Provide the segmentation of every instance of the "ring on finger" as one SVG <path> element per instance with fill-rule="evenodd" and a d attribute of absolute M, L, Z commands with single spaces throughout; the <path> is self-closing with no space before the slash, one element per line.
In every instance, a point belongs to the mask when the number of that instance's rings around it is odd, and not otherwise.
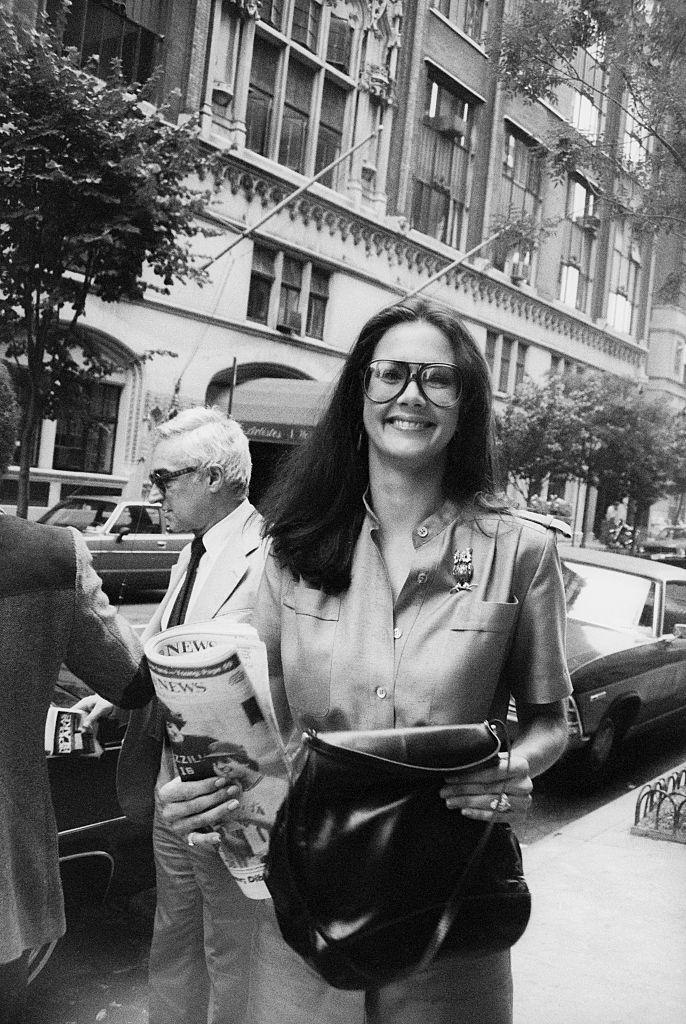
<path fill-rule="evenodd" d="M 490 809 L 495 812 L 500 813 L 509 813 L 512 809 L 512 805 L 510 800 L 506 793 L 502 793 L 499 797 L 493 799 L 490 803 Z"/>
<path fill-rule="evenodd" d="M 193 833 L 189 833 L 187 837 L 187 843 L 189 847 L 195 847 L 195 843 L 193 837 Z"/>

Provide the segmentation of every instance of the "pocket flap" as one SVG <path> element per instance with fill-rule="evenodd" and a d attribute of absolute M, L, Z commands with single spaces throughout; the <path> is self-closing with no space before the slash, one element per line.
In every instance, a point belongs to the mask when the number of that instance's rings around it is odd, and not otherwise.
<path fill-rule="evenodd" d="M 450 623 L 450 630 L 470 630 L 490 632 L 508 632 L 515 620 L 518 612 L 518 599 L 511 602 L 504 603 L 492 602 L 480 602 L 468 605 L 466 601 L 460 601 L 456 607 Z"/>
<path fill-rule="evenodd" d="M 283 604 L 298 614 L 302 614 L 326 620 L 338 620 L 340 613 L 340 596 L 326 594 L 323 590 L 299 587 L 295 586 L 283 596 Z"/>

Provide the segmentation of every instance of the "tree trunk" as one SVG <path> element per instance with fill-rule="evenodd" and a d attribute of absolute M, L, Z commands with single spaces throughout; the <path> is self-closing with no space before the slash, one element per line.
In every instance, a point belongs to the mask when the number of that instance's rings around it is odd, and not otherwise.
<path fill-rule="evenodd" d="M 19 471 L 16 516 L 27 519 L 30 500 L 30 472 L 33 443 L 37 427 L 42 417 L 42 409 L 30 389 L 21 435 L 20 444 Z"/>

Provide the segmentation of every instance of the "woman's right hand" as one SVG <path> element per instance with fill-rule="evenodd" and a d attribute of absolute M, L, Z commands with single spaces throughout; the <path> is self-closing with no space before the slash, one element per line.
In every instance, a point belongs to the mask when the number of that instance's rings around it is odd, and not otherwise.
<path fill-rule="evenodd" d="M 214 777 L 185 783 L 177 777 L 159 787 L 157 791 L 161 815 L 166 824 L 176 833 L 186 838 L 190 846 L 213 848 L 220 842 L 221 836 L 213 830 L 216 825 L 231 818 L 233 813 L 239 808 L 240 787 L 223 778 Z"/>

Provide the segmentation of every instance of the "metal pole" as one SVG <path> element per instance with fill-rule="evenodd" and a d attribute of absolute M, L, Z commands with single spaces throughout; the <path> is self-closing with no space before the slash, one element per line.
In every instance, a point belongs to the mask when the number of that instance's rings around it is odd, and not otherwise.
<path fill-rule="evenodd" d="M 228 407 L 227 411 L 228 415 L 232 415 L 232 409 L 234 396 L 237 380 L 237 357 L 234 356 L 233 361 L 231 385 L 229 395 Z"/>
<path fill-rule="evenodd" d="M 494 234 L 480 243 L 469 251 L 450 263 L 430 277 L 427 281 L 413 290 L 405 294 L 402 301 L 415 296 L 449 272 L 467 260 L 481 249 L 488 245 L 505 232 L 512 229 L 512 225 L 508 224 Z"/>
<path fill-rule="evenodd" d="M 369 142 L 383 130 L 383 125 L 379 125 L 373 132 L 364 139 L 358 142 L 344 153 L 329 164 L 303 185 L 288 195 L 256 223 L 247 228 L 219 253 L 202 265 L 201 270 L 205 270 L 225 255 L 233 248 L 286 206 L 293 200 L 306 191 L 315 183 L 340 163 L 344 161 L 358 149 Z"/>

